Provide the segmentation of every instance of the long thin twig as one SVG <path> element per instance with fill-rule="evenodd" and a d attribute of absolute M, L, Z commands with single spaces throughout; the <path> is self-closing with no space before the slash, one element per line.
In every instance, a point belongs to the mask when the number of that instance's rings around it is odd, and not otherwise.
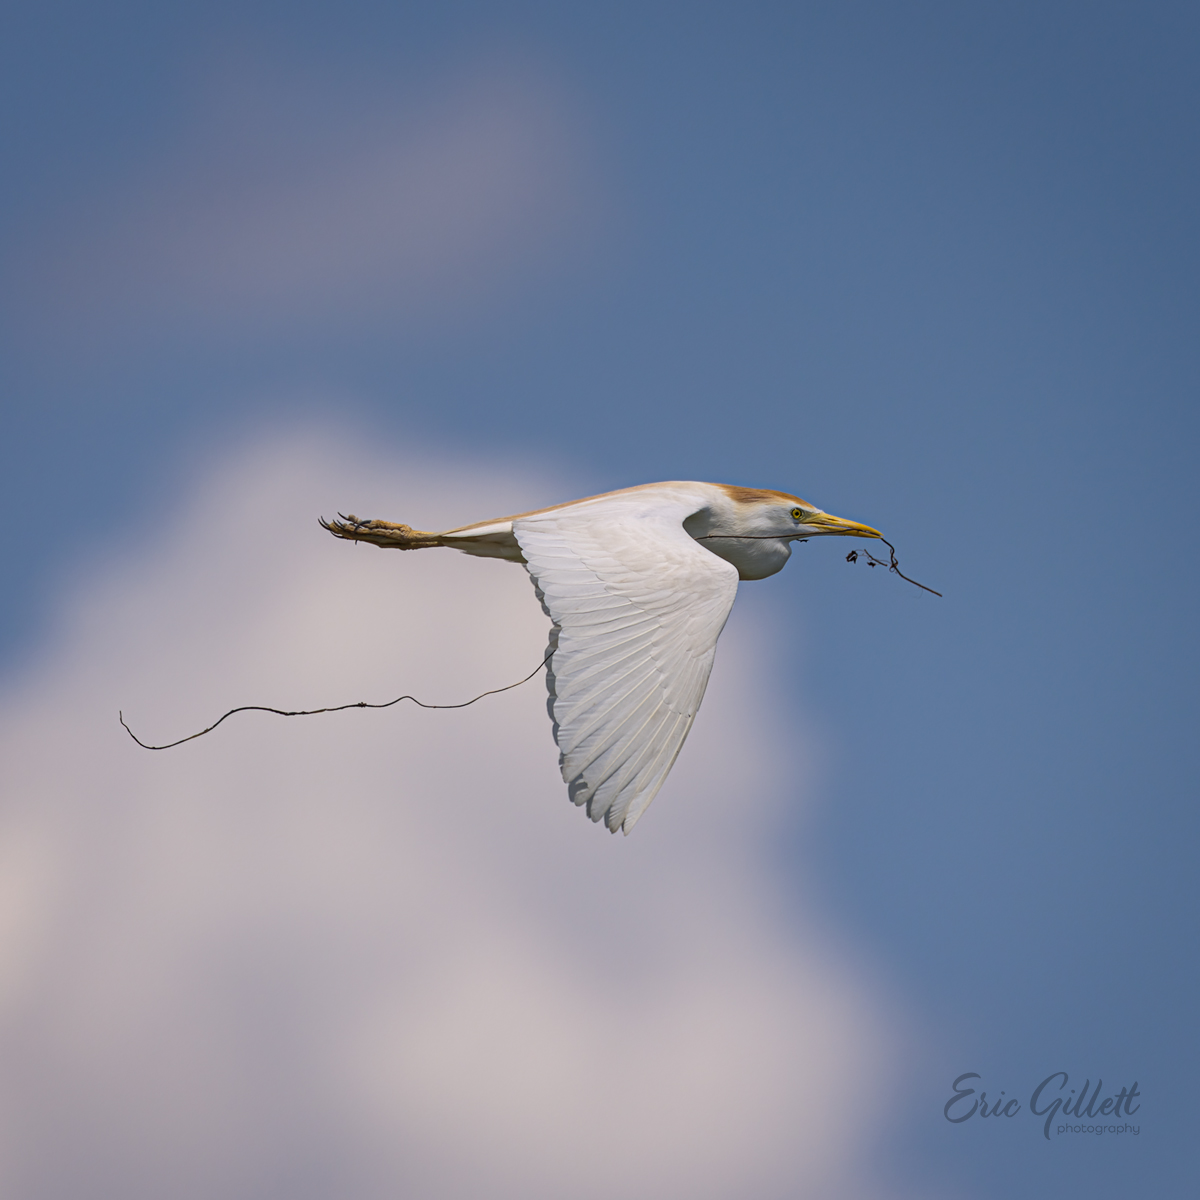
<path fill-rule="evenodd" d="M 857 548 L 849 552 L 846 557 L 846 561 L 852 563 L 856 562 L 860 555 L 866 558 L 870 567 L 885 566 L 893 573 L 910 583 L 937 596 L 942 597 L 941 593 L 918 582 L 905 575 L 900 571 L 895 549 L 890 542 L 880 538 L 884 545 L 888 546 L 890 553 L 890 562 L 886 562 L 873 555 L 866 548 Z"/>
<path fill-rule="evenodd" d="M 486 697 L 513 689 L 532 679 L 551 660 L 553 649 L 530 674 L 515 683 L 487 691 L 465 702 L 454 704 L 427 704 L 410 695 L 404 695 L 383 703 L 358 702 L 310 710 L 287 711 L 265 706 L 249 705 L 231 709 L 208 727 L 196 733 L 164 745 L 150 745 L 143 742 L 137 737 L 119 712 L 119 721 L 136 743 L 146 750 L 162 750 L 174 747 L 209 733 L 231 716 L 243 711 L 260 711 L 288 717 L 314 715 L 351 709 L 385 709 L 406 700 L 426 709 L 457 709 L 464 708 Z"/>

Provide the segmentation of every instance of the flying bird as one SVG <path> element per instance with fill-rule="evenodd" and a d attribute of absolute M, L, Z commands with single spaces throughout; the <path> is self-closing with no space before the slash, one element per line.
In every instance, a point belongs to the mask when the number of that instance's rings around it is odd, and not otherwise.
<path fill-rule="evenodd" d="M 760 580 L 783 569 L 794 542 L 827 535 L 883 538 L 874 528 L 830 515 L 794 495 L 778 491 L 698 482 L 663 482 L 647 484 L 440 532 L 418 531 L 407 525 L 347 516 L 321 524 L 337 537 L 402 550 L 449 547 L 477 556 L 501 558 L 525 565 L 552 626 L 547 656 L 548 708 L 569 798 L 612 831 L 630 832 L 662 786 L 679 753 L 703 698 L 719 637 L 733 605 L 739 580 Z"/>

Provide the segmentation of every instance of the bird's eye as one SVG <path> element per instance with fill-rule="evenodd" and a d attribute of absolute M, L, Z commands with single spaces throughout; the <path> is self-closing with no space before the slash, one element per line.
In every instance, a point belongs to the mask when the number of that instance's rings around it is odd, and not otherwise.
<path fill-rule="evenodd" d="M 798 507 L 791 509 L 791 517 L 795 520 L 799 521 L 804 515 L 804 510 Z"/>

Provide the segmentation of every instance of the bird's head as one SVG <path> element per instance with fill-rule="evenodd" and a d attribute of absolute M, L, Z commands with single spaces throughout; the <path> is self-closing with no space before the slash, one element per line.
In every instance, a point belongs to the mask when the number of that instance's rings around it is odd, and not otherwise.
<path fill-rule="evenodd" d="M 792 542 L 828 535 L 882 538 L 882 534 L 872 527 L 826 513 L 798 497 L 777 491 L 716 485 L 719 489 L 718 501 L 685 521 L 685 529 L 711 551 L 735 565 L 742 579 L 762 578 L 780 570 L 790 555 Z"/>
<path fill-rule="evenodd" d="M 771 506 L 771 519 L 776 528 L 791 529 L 783 535 L 795 539 L 805 539 L 816 536 L 836 535 L 880 539 L 883 535 L 873 528 L 864 524 L 832 515 L 793 497 L 788 497 L 788 501 Z"/>

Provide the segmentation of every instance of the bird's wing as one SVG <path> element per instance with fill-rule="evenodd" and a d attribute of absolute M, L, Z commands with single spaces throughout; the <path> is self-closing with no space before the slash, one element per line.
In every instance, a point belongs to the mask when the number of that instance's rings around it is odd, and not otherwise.
<path fill-rule="evenodd" d="M 512 526 L 543 606 L 553 623 L 548 674 L 549 708 L 570 798 L 613 832 L 622 827 L 627 834 L 662 785 L 681 748 L 700 705 L 714 660 L 716 643 L 737 594 L 737 569 L 698 544 L 683 528 L 683 521 L 701 506 L 694 498 L 620 495 L 517 519 Z"/>

